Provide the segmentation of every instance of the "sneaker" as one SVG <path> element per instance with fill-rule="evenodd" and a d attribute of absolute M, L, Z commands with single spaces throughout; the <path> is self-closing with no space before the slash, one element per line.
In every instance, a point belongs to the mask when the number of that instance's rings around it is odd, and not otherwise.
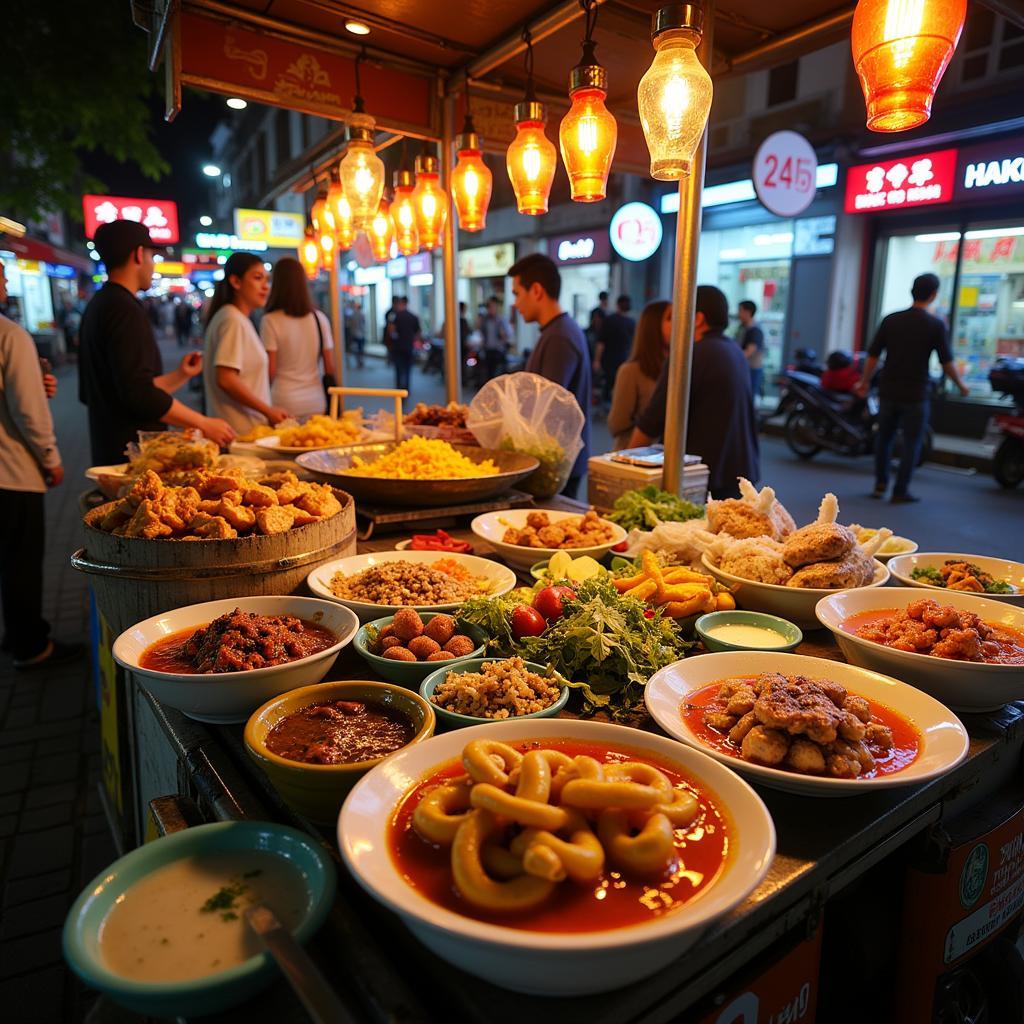
<path fill-rule="evenodd" d="M 32 671 L 73 660 L 81 656 L 84 651 L 84 647 L 81 643 L 67 644 L 50 640 L 42 653 L 30 659 L 15 659 L 13 663 L 15 669 L 21 671 Z"/>
<path fill-rule="evenodd" d="M 880 485 L 876 484 L 870 496 L 875 499 L 879 499 L 884 498 L 887 489 L 886 485 Z"/>
<path fill-rule="evenodd" d="M 916 503 L 920 501 L 920 498 L 908 492 L 901 494 L 893 494 L 891 498 L 891 503 L 897 504 L 910 503 Z"/>

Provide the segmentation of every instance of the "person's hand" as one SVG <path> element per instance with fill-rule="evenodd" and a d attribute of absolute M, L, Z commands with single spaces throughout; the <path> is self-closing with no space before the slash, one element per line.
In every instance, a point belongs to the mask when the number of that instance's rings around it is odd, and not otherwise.
<path fill-rule="evenodd" d="M 269 406 L 265 413 L 266 417 L 272 426 L 275 426 L 282 421 L 291 418 L 291 414 L 286 410 L 280 407 Z"/>
<path fill-rule="evenodd" d="M 235 430 L 224 420 L 205 416 L 201 428 L 202 434 L 222 447 L 228 447 L 236 436 Z"/>
<path fill-rule="evenodd" d="M 62 482 L 64 478 L 64 467 L 60 464 L 56 466 L 44 469 L 43 473 L 45 482 L 48 488 L 58 487 Z"/>
<path fill-rule="evenodd" d="M 861 398 L 866 398 L 869 392 L 869 388 L 868 384 L 864 382 L 859 382 L 854 389 L 854 394 Z"/>
<path fill-rule="evenodd" d="M 53 374 L 45 373 L 42 378 L 45 393 L 48 399 L 54 398 L 57 392 L 58 382 L 56 377 Z"/>
<path fill-rule="evenodd" d="M 958 386 L 960 395 L 965 398 L 969 397 L 970 389 L 961 382 Z"/>
<path fill-rule="evenodd" d="M 198 351 L 194 351 L 186 354 L 182 359 L 179 367 L 181 372 L 185 374 L 187 378 L 192 378 L 198 375 L 202 370 L 202 353 Z"/>

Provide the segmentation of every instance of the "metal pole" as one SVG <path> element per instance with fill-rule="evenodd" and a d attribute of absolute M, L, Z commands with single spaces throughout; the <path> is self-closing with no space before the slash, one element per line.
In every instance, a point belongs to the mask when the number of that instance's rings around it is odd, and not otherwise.
<path fill-rule="evenodd" d="M 450 203 L 448 214 L 445 222 L 442 254 L 445 321 L 444 342 L 446 395 L 448 402 L 459 402 L 461 398 L 461 343 L 459 327 L 457 288 L 457 265 L 458 259 L 455 203 Z M 443 125 L 441 147 L 442 183 L 447 190 L 450 186 L 453 163 L 455 127 L 455 96 L 450 94 L 443 98 Z"/>
<path fill-rule="evenodd" d="M 336 254 L 329 271 L 330 307 L 330 315 L 334 345 L 335 381 L 337 386 L 343 386 L 343 379 L 345 360 L 345 337 L 344 320 L 341 314 L 338 266 L 339 256 Z"/>
<path fill-rule="evenodd" d="M 685 462 L 692 355 L 697 263 L 701 222 L 701 203 L 706 153 L 707 128 L 703 136 L 693 161 L 691 174 L 679 180 L 679 209 L 677 218 L 672 305 L 672 325 L 668 372 L 667 401 L 664 434 L 664 456 L 663 489 L 678 494 L 682 485 Z M 711 62 L 715 10 L 715 0 L 706 0 L 704 7 L 704 33 L 696 54 L 706 69 Z"/>

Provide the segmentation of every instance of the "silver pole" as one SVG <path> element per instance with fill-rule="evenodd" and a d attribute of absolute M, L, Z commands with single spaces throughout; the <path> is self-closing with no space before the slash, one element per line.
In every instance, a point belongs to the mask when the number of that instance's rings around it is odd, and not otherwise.
<path fill-rule="evenodd" d="M 683 481 L 688 423 L 688 409 L 692 363 L 694 310 L 701 218 L 701 204 L 706 153 L 707 133 L 706 128 L 693 161 L 691 174 L 679 179 L 679 204 L 675 244 L 671 341 L 669 357 L 667 399 L 664 435 L 664 455 L 663 488 L 671 493 L 679 493 Z M 710 69 L 715 11 L 715 0 L 706 0 L 704 7 L 704 30 L 697 54 L 705 68 Z"/>
<path fill-rule="evenodd" d="M 457 290 L 457 278 L 458 244 L 454 203 L 450 201 L 448 215 L 445 222 L 442 255 L 445 319 L 444 344 L 446 393 L 448 402 L 459 402 L 461 398 L 461 343 L 459 325 Z M 442 184 L 446 192 L 450 190 L 453 162 L 455 129 L 455 96 L 450 94 L 443 99 L 443 123 L 441 147 Z"/>
<path fill-rule="evenodd" d="M 341 314 L 338 263 L 340 256 L 336 251 L 335 256 L 329 271 L 330 307 L 330 316 L 334 343 L 335 381 L 337 386 L 343 386 L 345 354 L 345 338 L 344 319 Z"/>

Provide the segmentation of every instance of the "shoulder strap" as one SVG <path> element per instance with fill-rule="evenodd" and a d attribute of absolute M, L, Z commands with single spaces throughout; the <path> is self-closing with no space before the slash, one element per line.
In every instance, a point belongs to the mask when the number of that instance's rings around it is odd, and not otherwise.
<path fill-rule="evenodd" d="M 315 309 L 312 313 L 316 327 L 319 341 L 319 356 L 322 360 L 324 349 L 324 344 L 322 326 L 320 322 L 320 317 Z"/>

